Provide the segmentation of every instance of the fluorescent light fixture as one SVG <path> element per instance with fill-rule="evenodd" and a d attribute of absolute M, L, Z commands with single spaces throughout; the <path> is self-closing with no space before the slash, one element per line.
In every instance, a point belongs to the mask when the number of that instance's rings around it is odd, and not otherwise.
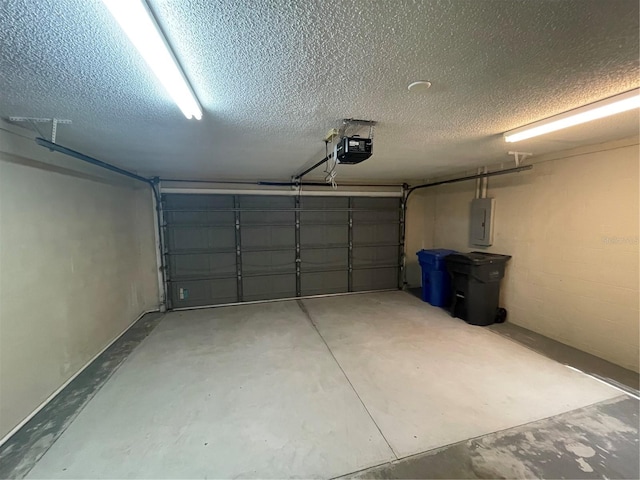
<path fill-rule="evenodd" d="M 188 119 L 194 117 L 200 121 L 202 115 L 202 109 L 166 40 L 162 34 L 145 0 L 103 0 L 104 3 L 154 73 L 186 117 Z"/>
<path fill-rule="evenodd" d="M 640 89 L 635 89 L 561 114 L 545 119 L 530 124 L 504 133 L 504 140 L 510 143 L 517 142 L 566 128 L 634 109 L 640 107 Z"/>

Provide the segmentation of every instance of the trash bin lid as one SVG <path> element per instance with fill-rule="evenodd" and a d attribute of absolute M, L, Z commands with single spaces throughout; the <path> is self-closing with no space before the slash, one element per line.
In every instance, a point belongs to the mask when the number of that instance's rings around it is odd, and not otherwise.
<path fill-rule="evenodd" d="M 481 252 L 473 251 L 475 252 L 451 254 L 445 258 L 446 262 L 448 263 L 452 262 L 473 265 L 480 265 L 501 262 L 505 263 L 512 257 L 509 255 L 505 255 Z"/>
<path fill-rule="evenodd" d="M 434 257 L 441 258 L 453 253 L 458 253 L 454 250 L 446 249 L 423 249 L 415 253 L 421 259 L 428 259 Z"/>

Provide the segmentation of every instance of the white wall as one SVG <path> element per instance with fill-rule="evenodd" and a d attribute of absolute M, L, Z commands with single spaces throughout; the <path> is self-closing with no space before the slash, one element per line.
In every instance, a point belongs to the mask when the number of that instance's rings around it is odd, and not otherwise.
<path fill-rule="evenodd" d="M 159 304 L 153 216 L 150 188 L 142 184 L 137 185 L 56 153 L 51 153 L 29 141 L 0 130 L 0 439 L 34 410 L 51 394 L 124 330 L 144 311 L 157 309 Z M 12 129 L 24 134 L 24 129 Z"/>
<path fill-rule="evenodd" d="M 531 171 L 489 179 L 488 196 L 496 199 L 494 243 L 487 251 L 512 255 L 502 287 L 502 303 L 509 313 L 509 321 L 638 372 L 639 354 L 639 160 L 638 138 L 569 151 L 540 158 Z M 438 187 L 432 191 L 435 198 L 435 221 L 433 248 L 450 248 L 462 251 L 481 250 L 468 244 L 469 208 L 475 193 L 475 182 L 471 181 Z"/>

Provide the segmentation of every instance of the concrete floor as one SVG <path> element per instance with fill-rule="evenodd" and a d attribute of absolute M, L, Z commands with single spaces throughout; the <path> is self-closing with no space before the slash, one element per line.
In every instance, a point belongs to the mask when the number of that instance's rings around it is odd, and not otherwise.
<path fill-rule="evenodd" d="M 491 330 L 550 358 L 561 363 L 570 365 L 583 372 L 612 384 L 633 395 L 638 396 L 640 387 L 640 375 L 636 372 L 629 370 L 590 354 L 508 322 L 489 326 Z"/>
<path fill-rule="evenodd" d="M 375 296 L 354 296 L 304 301 L 311 317 L 398 457 L 404 457 L 448 444 L 530 422 L 614 397 L 620 393 L 480 327 L 470 326 L 440 309 L 431 307 L 399 291 Z"/>
<path fill-rule="evenodd" d="M 497 478 L 530 479 L 536 478 L 551 479 L 640 479 L 640 467 L 638 443 L 638 401 L 629 396 L 621 396 L 614 399 L 510 429 L 497 432 L 412 456 L 349 475 L 342 478 L 379 479 L 479 479 Z"/>
<path fill-rule="evenodd" d="M 330 477 L 377 464 L 394 456 L 346 379 L 296 302 L 280 302 L 265 304 L 192 311 L 169 314 L 114 375 L 34 468 L 27 478 L 143 478 Z"/>
<path fill-rule="evenodd" d="M 344 475 L 446 445 L 517 426 L 618 397 L 620 392 L 483 328 L 469 326 L 401 291 L 169 313 L 130 355 L 30 471 L 28 478 L 267 478 L 302 477 L 328 478 Z"/>

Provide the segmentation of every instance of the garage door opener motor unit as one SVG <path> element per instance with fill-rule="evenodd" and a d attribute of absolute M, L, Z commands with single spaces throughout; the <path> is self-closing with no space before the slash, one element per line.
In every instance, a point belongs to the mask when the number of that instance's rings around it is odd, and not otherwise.
<path fill-rule="evenodd" d="M 371 157 L 372 153 L 372 138 L 350 137 L 344 136 L 339 141 L 336 148 L 336 159 L 341 164 L 348 164 L 350 165 L 357 164 Z"/>
<path fill-rule="evenodd" d="M 327 164 L 325 181 L 337 189 L 336 177 L 338 164 L 351 165 L 356 165 L 370 158 L 373 153 L 373 130 L 376 122 L 369 120 L 344 119 L 340 128 L 331 128 L 324 138 L 325 148 L 325 157 L 299 173 L 292 176 L 292 182 L 298 184 L 303 177 L 322 165 Z M 363 128 L 368 128 L 369 132 L 368 138 L 364 136 Z M 329 153 L 330 143 L 333 150 Z"/>

